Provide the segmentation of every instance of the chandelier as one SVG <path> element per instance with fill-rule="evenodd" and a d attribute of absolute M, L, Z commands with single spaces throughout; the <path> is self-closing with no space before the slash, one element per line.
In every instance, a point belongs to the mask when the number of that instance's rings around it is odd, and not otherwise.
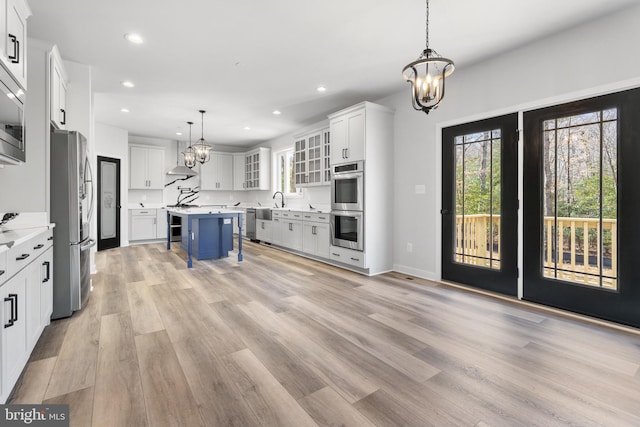
<path fill-rule="evenodd" d="M 202 118 L 201 138 L 194 144 L 194 148 L 196 155 L 196 160 L 202 164 L 207 163 L 210 159 L 210 153 L 209 153 L 212 148 L 212 146 L 206 143 L 203 134 L 203 118 L 206 111 L 202 110 L 198 110 L 201 114 Z"/>
<path fill-rule="evenodd" d="M 196 150 L 192 147 L 191 142 L 191 131 L 193 122 L 186 122 L 189 126 L 189 146 L 182 153 L 184 157 L 184 163 L 187 168 L 192 169 L 196 164 Z"/>
<path fill-rule="evenodd" d="M 426 48 L 417 59 L 405 66 L 402 73 L 405 80 L 411 84 L 412 96 L 412 104 L 415 110 L 423 111 L 427 114 L 433 109 L 435 109 L 443 98 L 445 93 L 445 78 L 449 76 L 453 73 L 455 67 L 452 60 L 442 57 L 434 50 L 429 47 L 429 0 L 426 0 Z"/>

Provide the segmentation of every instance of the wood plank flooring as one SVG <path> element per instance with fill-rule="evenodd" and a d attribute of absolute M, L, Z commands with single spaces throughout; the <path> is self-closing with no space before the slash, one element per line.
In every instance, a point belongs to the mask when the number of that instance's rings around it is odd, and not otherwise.
<path fill-rule="evenodd" d="M 253 243 L 244 242 L 245 262 L 238 263 L 234 254 L 223 260 L 194 262 L 194 269 L 186 269 L 186 256 L 178 247 L 167 252 L 162 243 L 101 251 L 97 256 L 98 273 L 92 277 L 94 290 L 86 307 L 69 319 L 55 321 L 45 330 L 12 396 L 11 403 L 68 403 L 72 426 L 440 426 L 640 426 L 640 335 L 591 323 L 531 307 L 395 273 L 370 278 Z"/>

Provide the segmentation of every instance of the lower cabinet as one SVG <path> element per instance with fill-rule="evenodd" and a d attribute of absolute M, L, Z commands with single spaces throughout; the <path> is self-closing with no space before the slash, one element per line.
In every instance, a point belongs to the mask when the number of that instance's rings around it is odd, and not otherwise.
<path fill-rule="evenodd" d="M 268 243 L 272 243 L 273 237 L 273 220 L 256 220 L 256 239 Z"/>
<path fill-rule="evenodd" d="M 365 253 L 360 251 L 339 247 L 334 246 L 330 246 L 330 260 L 337 261 L 346 264 L 361 268 L 365 268 L 366 264 Z"/>
<path fill-rule="evenodd" d="M 329 248 L 330 244 L 330 232 L 328 223 L 314 222 L 309 222 L 305 221 L 303 224 L 303 252 L 324 258 L 329 258 L 330 254 Z"/>
<path fill-rule="evenodd" d="M 132 241 L 144 240 L 167 239 L 167 220 L 166 215 L 167 211 L 164 209 L 129 209 L 130 217 L 129 240 Z"/>
<path fill-rule="evenodd" d="M 272 221 L 272 243 L 293 250 L 302 251 L 302 244 L 303 240 L 302 231 L 302 221 L 293 219 L 278 217 L 274 217 Z"/>
<path fill-rule="evenodd" d="M 53 230 L 47 230 L 24 243 L 15 246 L 6 252 L 7 261 L 13 263 L 13 268 L 7 273 L 11 275 L 0 288 L 0 317 L 2 324 L 0 346 L 0 404 L 5 403 L 29 358 L 31 353 L 44 329 L 50 322 L 53 306 L 53 253 L 51 237 Z"/>

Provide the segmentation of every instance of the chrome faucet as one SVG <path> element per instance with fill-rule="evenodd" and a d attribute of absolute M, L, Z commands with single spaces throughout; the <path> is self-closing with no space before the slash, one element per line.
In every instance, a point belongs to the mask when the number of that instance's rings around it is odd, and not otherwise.
<path fill-rule="evenodd" d="M 276 191 L 273 196 L 273 199 L 275 199 L 277 194 L 280 193 L 282 197 L 281 206 L 283 208 L 285 207 L 284 196 L 284 194 L 280 191 Z"/>

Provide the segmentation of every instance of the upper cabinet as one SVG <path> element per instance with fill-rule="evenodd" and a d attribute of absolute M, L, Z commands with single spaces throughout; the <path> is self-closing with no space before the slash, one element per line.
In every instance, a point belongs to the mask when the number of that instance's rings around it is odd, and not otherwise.
<path fill-rule="evenodd" d="M 271 149 L 267 148 L 261 147 L 245 153 L 245 189 L 250 190 L 270 190 Z"/>
<path fill-rule="evenodd" d="M 211 157 L 210 161 L 202 165 L 200 173 L 201 177 L 200 186 L 201 190 L 225 190 L 230 191 L 234 189 L 234 180 L 233 165 L 234 161 L 233 154 L 228 153 L 210 152 Z"/>
<path fill-rule="evenodd" d="M 66 129 L 67 117 L 66 104 L 67 82 L 66 74 L 59 51 L 55 45 L 51 52 L 50 61 L 50 111 L 51 121 L 57 129 Z"/>
<path fill-rule="evenodd" d="M 165 172 L 164 169 L 164 149 L 138 145 L 130 145 L 130 154 L 129 158 L 130 174 L 130 189 L 163 189 Z"/>
<path fill-rule="evenodd" d="M 294 156 L 294 175 L 296 187 L 302 187 L 322 185 L 328 185 L 330 182 L 330 132 L 328 128 L 317 131 L 309 132 L 295 137 L 294 147 L 295 151 Z"/>
<path fill-rule="evenodd" d="M 331 164 L 337 164 L 351 162 L 361 161 L 365 159 L 365 117 L 366 111 L 364 105 L 358 108 L 344 110 L 329 116 L 330 121 L 331 147 Z"/>
<path fill-rule="evenodd" d="M 25 0 L 0 0 L 0 7 L 5 13 L 4 18 L 0 18 L 0 35 L 3 41 L 0 45 L 2 52 L 0 58 L 14 77 L 17 82 L 26 90 L 27 86 L 27 63 L 26 58 L 27 46 L 27 18 L 31 15 L 31 11 Z"/>

